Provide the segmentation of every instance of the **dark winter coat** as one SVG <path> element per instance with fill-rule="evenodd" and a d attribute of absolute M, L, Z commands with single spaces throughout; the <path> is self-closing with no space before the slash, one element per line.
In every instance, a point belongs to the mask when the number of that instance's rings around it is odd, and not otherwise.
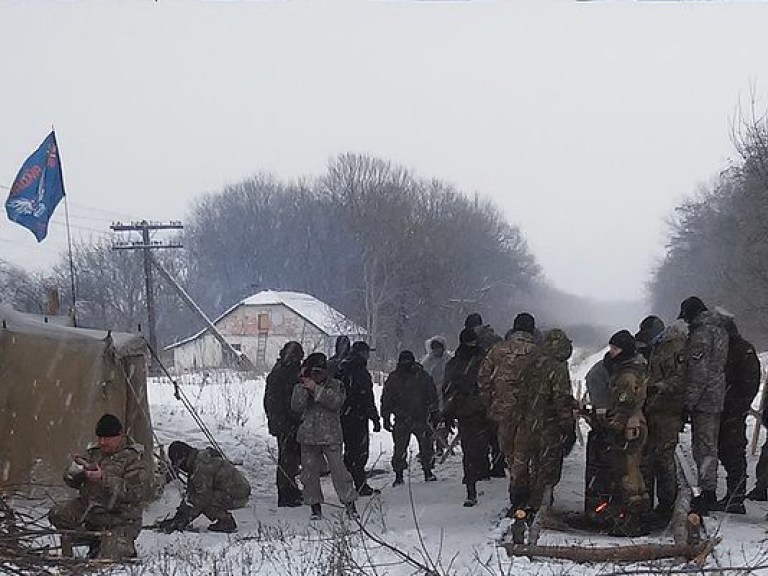
<path fill-rule="evenodd" d="M 675 325 L 671 325 L 657 336 L 658 341 L 652 344 L 652 349 L 648 360 L 647 375 L 647 397 L 645 407 L 645 414 L 682 414 L 685 406 L 686 396 L 686 389 L 684 355 L 686 344 L 686 334 Z"/>
<path fill-rule="evenodd" d="M 724 403 L 723 414 L 728 416 L 745 415 L 749 410 L 759 388 L 761 377 L 761 370 L 759 358 L 753 345 L 736 332 L 730 335 L 728 352 L 725 369 L 726 389 Z"/>
<path fill-rule="evenodd" d="M 587 389 L 592 406 L 599 409 L 607 409 L 610 405 L 610 394 L 609 389 L 610 375 L 602 359 L 592 366 L 586 375 L 585 380 Z"/>
<path fill-rule="evenodd" d="M 344 384 L 345 396 L 345 401 L 342 409 L 341 416 L 343 422 L 363 422 L 370 420 L 375 422 L 379 420 L 379 415 L 375 404 L 372 379 L 365 359 L 357 354 L 353 354 L 342 361 L 336 377 Z"/>
<path fill-rule="evenodd" d="M 685 352 L 685 368 L 687 397 L 686 404 L 689 412 L 720 413 L 723 409 L 725 393 L 725 368 L 728 352 L 728 335 L 724 327 L 724 319 L 716 312 L 703 310 L 689 324 L 689 334 Z"/>
<path fill-rule="evenodd" d="M 481 398 L 477 383 L 477 379 L 480 366 L 485 356 L 485 351 L 479 346 L 468 346 L 464 344 L 460 344 L 454 355 L 448 362 L 445 369 L 445 376 L 443 385 L 444 405 L 443 411 L 446 417 L 463 419 L 477 416 L 484 417 L 487 412 Z"/>
<path fill-rule="evenodd" d="M 409 367 L 399 367 L 388 375 L 384 385 L 381 400 L 381 412 L 386 421 L 391 413 L 398 419 L 411 420 L 417 422 L 426 422 L 432 414 L 437 412 L 438 404 L 436 392 L 432 379 L 420 364 L 416 363 Z"/>
<path fill-rule="evenodd" d="M 299 380 L 300 367 L 298 363 L 287 365 L 278 360 L 266 379 L 266 385 L 264 397 L 264 409 L 267 417 L 269 433 L 274 436 L 291 436 L 295 434 L 300 422 L 300 418 L 291 408 L 291 398 L 294 386 Z"/>
<path fill-rule="evenodd" d="M 341 445 L 343 441 L 340 413 L 345 400 L 343 385 L 339 380 L 329 378 L 322 383 L 317 385 L 313 392 L 309 391 L 301 382 L 294 386 L 290 408 L 301 415 L 301 422 L 296 437 L 299 444 L 318 445 Z"/>
<path fill-rule="evenodd" d="M 140 520 L 142 516 L 142 503 L 151 479 L 149 470 L 143 458 L 144 447 L 126 436 L 121 448 L 113 454 L 107 454 L 96 444 L 90 444 L 84 457 L 90 464 L 98 465 L 103 473 L 101 481 L 87 481 L 84 472 L 73 473 L 71 468 L 64 473 L 64 481 L 68 486 L 78 489 L 80 499 L 94 511 L 102 511 L 121 516 L 126 520 Z"/>
<path fill-rule="evenodd" d="M 245 503 L 250 495 L 251 489 L 250 485 L 241 472 L 236 469 L 234 465 L 224 459 L 218 451 L 212 448 L 194 449 L 187 458 L 186 466 L 190 471 L 187 487 L 186 499 L 193 509 L 193 518 L 209 508 L 212 503 L 221 500 L 219 493 L 225 493 L 232 501 Z"/>

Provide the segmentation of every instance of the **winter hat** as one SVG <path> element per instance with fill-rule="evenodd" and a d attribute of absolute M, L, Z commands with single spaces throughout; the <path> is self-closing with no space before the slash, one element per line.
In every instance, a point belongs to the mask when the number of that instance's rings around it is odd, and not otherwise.
<path fill-rule="evenodd" d="M 481 315 L 478 313 L 471 313 L 466 317 L 464 326 L 467 328 L 473 329 L 484 324 Z"/>
<path fill-rule="evenodd" d="M 399 355 L 397 362 L 398 366 L 404 365 L 406 366 L 411 365 L 415 363 L 415 357 L 412 351 L 408 350 L 402 350 Z"/>
<path fill-rule="evenodd" d="M 471 345 L 472 343 L 476 343 L 478 339 L 474 329 L 470 328 L 465 328 L 460 332 L 459 339 L 460 344 Z"/>
<path fill-rule="evenodd" d="M 318 369 L 325 370 L 327 367 L 327 360 L 325 354 L 317 352 L 308 355 L 302 364 L 302 369 L 308 372 L 314 369 Z"/>
<path fill-rule="evenodd" d="M 627 330 L 622 330 L 610 336 L 609 344 L 621 349 L 625 354 L 631 355 L 636 352 L 636 346 L 635 339 L 631 333 Z"/>
<path fill-rule="evenodd" d="M 665 326 L 662 320 L 658 317 L 654 315 L 649 315 L 641 321 L 639 326 L 640 330 L 635 336 L 636 340 L 644 344 L 648 345 L 664 330 Z"/>
<path fill-rule="evenodd" d="M 351 348 L 351 353 L 368 352 L 372 350 L 367 342 L 361 341 L 356 341 Z"/>
<path fill-rule="evenodd" d="M 98 421 L 96 425 L 95 433 L 97 437 L 112 437 L 119 436 L 123 429 L 121 421 L 113 414 L 105 413 Z"/>
<path fill-rule="evenodd" d="M 181 441 L 174 441 L 169 445 L 168 452 L 168 457 L 172 465 L 177 466 L 186 459 L 193 449 L 191 446 Z"/>
<path fill-rule="evenodd" d="M 679 316 L 677 318 L 682 319 L 689 323 L 701 312 L 708 309 L 701 299 L 696 296 L 692 296 L 687 298 L 681 303 Z"/>
<path fill-rule="evenodd" d="M 535 321 L 533 316 L 527 312 L 523 312 L 516 316 L 513 322 L 513 331 L 519 331 L 526 332 L 532 334 L 534 333 L 535 325 Z"/>
<path fill-rule="evenodd" d="M 304 350 L 300 343 L 296 341 L 290 341 L 285 344 L 281 350 L 279 355 L 280 359 L 285 360 L 289 358 L 295 359 L 298 362 L 300 362 L 304 355 Z"/>

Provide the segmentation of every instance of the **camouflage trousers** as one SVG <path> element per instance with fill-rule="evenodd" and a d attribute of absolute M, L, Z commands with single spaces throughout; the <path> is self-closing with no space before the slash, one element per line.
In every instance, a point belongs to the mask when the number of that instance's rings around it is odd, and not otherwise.
<path fill-rule="evenodd" d="M 532 455 L 531 441 L 529 432 L 519 419 L 508 418 L 498 423 L 498 435 L 500 447 L 505 456 L 510 473 L 509 495 L 512 505 L 527 505 L 530 493 L 530 466 Z"/>
<path fill-rule="evenodd" d="M 61 536 L 62 554 L 72 556 L 72 546 L 88 544 L 97 558 L 112 559 L 136 557 L 135 541 L 141 530 L 141 515 L 137 518 L 108 512 L 102 508 L 90 507 L 80 499 L 72 499 L 55 505 L 48 514 L 49 520 L 54 527 L 60 530 L 72 531 L 83 530 L 91 532 L 101 532 L 101 536 L 89 535 L 65 534 Z"/>
<path fill-rule="evenodd" d="M 622 434 L 616 434 L 610 440 L 610 450 L 612 455 L 613 469 L 615 473 L 615 491 L 621 498 L 622 506 L 632 513 L 639 513 L 647 511 L 650 505 L 649 498 L 641 470 L 641 465 L 644 447 L 647 441 L 648 429 L 642 425 L 639 429 L 639 437 L 629 440 Z"/>
<path fill-rule="evenodd" d="M 301 444 L 301 461 L 302 465 L 301 480 L 304 487 L 304 504 L 310 505 L 323 503 L 324 499 L 320 482 L 320 477 L 327 462 L 334 488 L 339 499 L 342 504 L 354 502 L 357 496 L 352 477 L 342 459 L 342 444 L 326 445 Z"/>
<path fill-rule="evenodd" d="M 392 468 L 395 473 L 401 472 L 408 468 L 407 457 L 408 446 L 412 435 L 416 437 L 419 447 L 419 459 L 423 470 L 431 470 L 433 466 L 434 454 L 433 433 L 428 423 L 408 418 L 400 418 L 396 417 L 392 432 L 394 444 L 393 454 L 391 462 Z"/>
<path fill-rule="evenodd" d="M 682 426 L 682 414 L 655 412 L 647 414 L 648 438 L 645 450 L 647 465 L 644 470 L 644 479 L 645 485 L 649 492 L 653 493 L 654 485 L 659 508 L 672 512 L 677 495 L 677 468 L 675 458 L 675 449 L 678 442 L 679 432 Z"/>
<path fill-rule="evenodd" d="M 718 441 L 718 457 L 726 471 L 727 477 L 727 486 L 728 494 L 732 496 L 743 497 L 744 495 L 748 476 L 746 454 L 748 443 L 746 433 L 746 414 L 730 414 L 723 412 L 720 417 Z"/>
<path fill-rule="evenodd" d="M 564 454 L 562 440 L 559 430 L 553 429 L 531 436 L 530 448 L 531 452 L 530 469 L 530 498 L 529 503 L 532 508 L 537 509 L 541 506 L 543 496 L 548 487 L 554 488 L 561 479 Z"/>
<path fill-rule="evenodd" d="M 695 412 L 691 415 L 692 421 L 691 438 L 693 457 L 697 467 L 700 487 L 702 491 L 716 492 L 717 486 L 718 450 L 719 423 L 720 419 L 720 413 Z"/>
<path fill-rule="evenodd" d="M 229 515 L 229 511 L 242 508 L 246 506 L 250 496 L 236 495 L 222 490 L 218 490 L 213 492 L 210 498 L 206 501 L 205 505 L 200 507 L 195 501 L 189 502 L 198 509 L 205 516 L 212 521 L 226 519 Z"/>

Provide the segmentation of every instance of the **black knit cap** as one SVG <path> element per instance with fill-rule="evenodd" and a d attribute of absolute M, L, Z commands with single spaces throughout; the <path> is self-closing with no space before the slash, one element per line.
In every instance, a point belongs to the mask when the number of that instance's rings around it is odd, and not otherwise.
<path fill-rule="evenodd" d="M 478 313 L 472 313 L 467 316 L 465 320 L 465 324 L 464 324 L 466 328 L 474 328 L 482 325 L 483 321 L 481 315 Z"/>
<path fill-rule="evenodd" d="M 119 436 L 123 429 L 121 421 L 113 414 L 105 413 L 98 421 L 95 430 L 96 437 L 112 437 Z"/>
<path fill-rule="evenodd" d="M 649 344 L 664 330 L 665 326 L 662 320 L 658 317 L 653 315 L 649 315 L 641 321 L 639 328 L 639 332 L 635 335 L 635 339 L 647 345 Z"/>
<path fill-rule="evenodd" d="M 397 364 L 400 365 L 407 365 L 415 363 L 415 356 L 413 352 L 409 350 L 404 350 L 399 353 Z"/>
<path fill-rule="evenodd" d="M 169 445 L 168 452 L 168 457 L 170 460 L 172 465 L 177 466 L 186 459 L 193 449 L 191 446 L 181 441 L 174 441 Z"/>
<path fill-rule="evenodd" d="M 624 352 L 630 355 L 634 354 L 636 351 L 636 345 L 634 336 L 627 330 L 622 330 L 612 335 L 609 340 L 609 344 L 618 347 Z"/>
<path fill-rule="evenodd" d="M 690 323 L 700 312 L 708 310 L 706 306 L 700 298 L 696 296 L 690 296 L 681 303 L 680 310 L 678 318 Z"/>
<path fill-rule="evenodd" d="M 314 369 L 320 369 L 325 370 L 327 367 L 327 359 L 324 353 L 316 352 L 308 355 L 302 364 L 302 368 L 308 372 Z"/>
<path fill-rule="evenodd" d="M 476 343 L 478 338 L 476 332 L 471 328 L 464 328 L 459 335 L 459 340 L 460 344 L 465 344 Z"/>
<path fill-rule="evenodd" d="M 533 335 L 535 328 L 535 321 L 533 316 L 526 312 L 524 312 L 517 315 L 514 320 L 512 327 L 513 331 L 520 331 L 529 333 Z"/>
<path fill-rule="evenodd" d="M 365 352 L 369 352 L 372 350 L 368 343 L 364 341 L 357 341 L 352 344 L 351 351 L 352 353 Z"/>

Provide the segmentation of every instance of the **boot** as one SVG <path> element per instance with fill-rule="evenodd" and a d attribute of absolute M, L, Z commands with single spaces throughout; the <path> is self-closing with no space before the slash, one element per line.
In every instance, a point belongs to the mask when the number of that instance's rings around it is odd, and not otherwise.
<path fill-rule="evenodd" d="M 710 511 L 714 511 L 718 504 L 715 491 L 704 491 L 698 496 L 694 497 L 691 501 L 691 509 L 703 517 L 708 515 Z"/>
<path fill-rule="evenodd" d="M 318 504 L 312 504 L 311 507 L 311 511 L 310 520 L 320 520 L 322 517 L 322 508 L 320 503 L 316 503 Z"/>
<path fill-rule="evenodd" d="M 744 503 L 744 496 L 742 496 L 731 494 L 726 494 L 723 498 L 715 502 L 713 506 L 708 509 L 711 511 L 721 511 L 733 514 L 746 514 L 746 511 Z"/>
<path fill-rule="evenodd" d="M 430 469 L 424 469 L 424 478 L 425 482 L 429 482 L 436 481 L 437 479 Z"/>
<path fill-rule="evenodd" d="M 227 514 L 219 518 L 216 522 L 209 525 L 207 531 L 212 532 L 233 533 L 237 531 L 237 525 L 235 520 L 231 514 L 227 512 Z"/>
<path fill-rule="evenodd" d="M 403 472 L 401 471 L 397 471 L 399 472 L 395 472 L 395 479 L 392 485 L 394 487 L 404 484 Z"/>
<path fill-rule="evenodd" d="M 366 483 L 358 489 L 358 494 L 365 497 L 377 495 L 381 494 L 381 491 L 377 489 L 374 489 Z"/>
<path fill-rule="evenodd" d="M 763 502 L 768 501 L 768 489 L 757 485 L 746 495 L 746 499 Z"/>
<path fill-rule="evenodd" d="M 476 483 L 470 483 L 466 485 L 467 497 L 463 504 L 464 507 L 474 507 L 477 503 L 477 498 Z"/>

